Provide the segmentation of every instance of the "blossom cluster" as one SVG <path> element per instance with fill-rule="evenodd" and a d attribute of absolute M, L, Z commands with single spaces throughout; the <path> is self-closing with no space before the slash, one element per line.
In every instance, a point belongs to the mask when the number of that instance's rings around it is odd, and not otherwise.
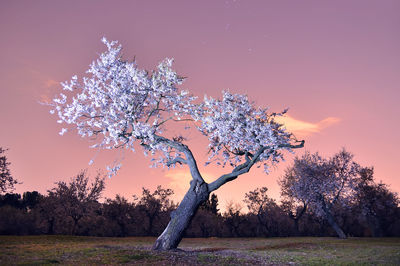
<path fill-rule="evenodd" d="M 235 94 L 224 91 L 221 100 L 208 97 L 204 97 L 204 111 L 199 119 L 202 123 L 198 128 L 209 140 L 209 152 L 210 150 L 209 163 L 216 157 L 219 164 L 222 159 L 222 165 L 228 164 L 235 166 L 244 160 L 245 156 L 250 156 L 255 154 L 260 149 L 268 147 L 259 157 L 258 162 L 263 162 L 265 171 L 268 172 L 268 166 L 267 159 L 277 163 L 283 157 L 279 150 L 286 149 L 290 150 L 290 147 L 285 147 L 290 141 L 292 135 L 286 131 L 282 124 L 277 123 L 274 119 L 275 116 L 282 115 L 286 112 L 278 113 L 269 113 L 267 108 L 257 107 L 249 101 L 247 95 Z"/>
<path fill-rule="evenodd" d="M 101 40 L 108 48 L 90 66 L 85 77 L 80 80 L 74 75 L 70 81 L 62 83 L 63 91 L 53 100 L 51 113 L 56 113 L 59 118 L 58 122 L 69 126 L 62 128 L 60 134 L 62 135 L 72 128 L 76 128 L 79 136 L 88 137 L 96 143 L 91 147 L 104 149 L 123 148 L 135 150 L 134 144 L 137 143 L 144 148 L 144 152 L 156 155 L 156 151 L 161 151 L 161 158 L 154 161 L 168 166 L 183 154 L 181 149 L 171 143 L 181 145 L 182 138 L 167 140 L 164 133 L 170 121 L 191 121 L 200 132 L 209 138 L 210 161 L 225 165 L 228 161 L 233 167 L 246 158 L 250 160 L 261 148 L 263 152 L 256 160 L 267 166 L 266 160 L 276 162 L 282 159 L 281 149 L 290 149 L 289 144 L 292 135 L 280 124 L 275 121 L 274 117 L 285 113 L 268 113 L 268 109 L 257 107 L 244 95 L 223 92 L 221 100 L 207 97 L 200 103 L 187 90 L 177 89 L 183 80 L 172 68 L 173 60 L 168 58 L 163 61 L 150 73 L 139 68 L 135 61 L 131 62 L 122 59 L 121 48 L 117 41 L 109 41 L 105 37 Z M 119 164 L 108 171 L 114 172 L 120 168 Z"/>

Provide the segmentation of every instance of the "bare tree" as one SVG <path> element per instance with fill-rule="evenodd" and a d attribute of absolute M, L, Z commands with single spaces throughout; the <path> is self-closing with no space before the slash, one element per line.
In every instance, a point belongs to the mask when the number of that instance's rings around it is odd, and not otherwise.
<path fill-rule="evenodd" d="M 118 148 L 137 149 L 136 145 L 141 146 L 146 154 L 156 155 L 160 159 L 154 160 L 155 165 L 162 165 L 172 167 L 179 164 L 188 166 L 192 177 L 190 187 L 177 209 L 172 213 L 170 222 L 152 247 L 157 250 L 176 249 L 182 238 L 184 232 L 200 205 L 208 198 L 210 193 L 247 172 L 256 164 L 264 165 L 265 171 L 268 172 L 268 165 L 279 162 L 283 157 L 283 151 L 304 147 L 304 141 L 297 141 L 275 118 L 284 114 L 286 110 L 280 113 L 272 113 L 266 108 L 256 106 L 244 95 L 223 92 L 222 99 L 206 97 L 202 103 L 186 91 L 176 87 L 184 81 L 172 68 L 172 59 L 165 59 L 151 74 L 138 68 L 136 62 L 122 60 L 120 45 L 116 41 L 110 42 L 103 38 L 108 50 L 100 55 L 99 59 L 91 64 L 88 71 L 89 75 L 81 83 L 75 75 L 70 82 L 62 83 L 65 92 L 55 99 L 50 112 L 58 115 L 60 123 L 68 125 L 60 131 L 61 135 L 75 127 L 80 136 L 94 138 L 97 142 L 93 147 L 109 149 Z M 185 123 L 186 128 L 191 126 L 208 138 L 210 155 L 207 163 L 215 163 L 233 168 L 209 184 L 203 179 L 193 154 L 186 143 L 183 135 L 172 137 L 167 134 L 165 129 L 173 123 Z M 117 164 L 109 168 L 111 174 L 115 174 L 121 165 Z M 66 94 L 72 94 L 71 101 Z"/>

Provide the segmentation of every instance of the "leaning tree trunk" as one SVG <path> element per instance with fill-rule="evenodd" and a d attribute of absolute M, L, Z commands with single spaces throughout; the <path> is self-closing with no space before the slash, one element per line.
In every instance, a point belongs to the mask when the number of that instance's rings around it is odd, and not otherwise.
<path fill-rule="evenodd" d="M 177 248 L 183 236 L 185 229 L 189 226 L 190 222 L 201 204 L 208 199 L 210 193 L 209 192 L 207 183 L 203 182 L 203 184 L 196 180 L 192 180 L 189 189 L 185 195 L 182 201 L 179 205 L 177 209 L 171 213 L 171 219 L 166 228 L 163 232 L 158 238 L 153 246 L 153 250 L 168 250 Z"/>
<path fill-rule="evenodd" d="M 347 238 L 344 232 L 343 231 L 336 222 L 333 216 L 330 211 L 326 209 L 325 211 L 326 217 L 328 222 L 335 231 L 340 239 L 345 239 Z"/>

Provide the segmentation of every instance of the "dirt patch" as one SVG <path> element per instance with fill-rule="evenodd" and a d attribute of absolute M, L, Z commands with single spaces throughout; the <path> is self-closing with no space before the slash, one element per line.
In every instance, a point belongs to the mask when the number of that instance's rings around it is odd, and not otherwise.
<path fill-rule="evenodd" d="M 217 247 L 211 247 L 207 248 L 204 248 L 196 250 L 193 251 L 197 252 L 215 252 L 225 250 L 227 250 L 227 248 Z"/>

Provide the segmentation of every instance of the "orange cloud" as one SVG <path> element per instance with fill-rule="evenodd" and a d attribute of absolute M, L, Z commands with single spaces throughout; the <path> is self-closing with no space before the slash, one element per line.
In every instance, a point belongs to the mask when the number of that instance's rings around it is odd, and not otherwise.
<path fill-rule="evenodd" d="M 56 81 L 52 79 L 46 79 L 44 83 L 46 88 L 51 88 L 51 87 L 60 85 L 60 82 Z"/>
<path fill-rule="evenodd" d="M 288 115 L 286 115 L 281 117 L 277 117 L 276 120 L 280 123 L 284 124 L 284 125 L 288 131 L 295 133 L 296 135 L 304 137 L 304 136 L 308 136 L 312 134 L 321 132 L 324 129 L 341 121 L 339 120 L 341 119 L 334 117 L 328 117 L 316 123 L 313 123 L 296 119 Z"/>
<path fill-rule="evenodd" d="M 189 169 L 183 168 L 177 168 L 173 169 L 170 169 L 165 175 L 169 180 L 168 186 L 174 190 L 177 194 L 181 193 L 185 193 L 189 188 L 190 184 L 191 176 Z M 215 175 L 206 172 L 202 172 L 202 176 L 206 182 L 208 182 L 214 178 L 215 178 Z"/>
<path fill-rule="evenodd" d="M 43 83 L 45 88 L 44 93 L 43 92 L 40 96 L 40 100 L 38 100 L 42 103 L 48 104 L 52 102 L 52 98 L 48 95 L 53 94 L 50 92 L 54 89 L 53 88 L 60 85 L 60 82 L 57 81 L 52 79 L 46 79 L 42 81 Z"/>

